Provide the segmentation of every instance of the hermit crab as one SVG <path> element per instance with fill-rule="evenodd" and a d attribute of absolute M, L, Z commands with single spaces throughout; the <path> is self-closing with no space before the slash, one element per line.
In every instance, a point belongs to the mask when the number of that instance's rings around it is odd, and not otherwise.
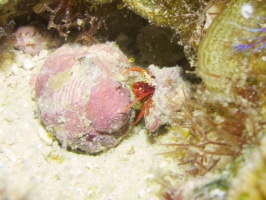
<path fill-rule="evenodd" d="M 132 67 L 126 70 L 121 74 L 124 76 L 128 75 L 128 78 L 133 80 L 132 92 L 135 96 L 135 99 L 123 109 L 120 112 L 122 113 L 126 111 L 131 108 L 139 102 L 141 102 L 142 106 L 139 113 L 135 119 L 133 124 L 136 125 L 144 116 L 145 124 L 146 128 L 150 131 L 156 131 L 161 125 L 168 124 L 173 124 L 177 117 L 176 117 L 181 108 L 184 99 L 189 96 L 189 91 L 186 83 L 180 75 L 182 69 L 178 66 L 169 68 L 165 67 L 164 68 L 160 68 L 154 65 L 151 65 L 145 70 L 139 67 Z M 141 78 L 140 80 L 139 74 L 141 74 Z"/>
<path fill-rule="evenodd" d="M 138 81 L 134 83 L 132 87 L 132 91 L 136 97 L 137 98 L 133 101 L 126 107 L 120 112 L 123 113 L 130 109 L 131 108 L 137 103 L 143 100 L 144 100 L 144 102 L 140 111 L 133 124 L 135 125 L 140 121 L 143 116 L 147 116 L 149 114 L 149 110 L 153 103 L 152 100 L 152 94 L 153 96 L 155 90 L 155 86 L 152 85 L 152 77 L 148 72 L 143 69 L 139 67 L 132 67 L 122 73 L 123 76 L 131 71 L 133 71 L 141 73 L 143 77 L 143 81 Z"/>
<path fill-rule="evenodd" d="M 181 88 L 183 81 L 180 75 L 180 67 L 164 68 L 161 69 L 153 65 L 149 66 L 147 70 L 142 69 L 138 67 L 130 67 L 128 59 L 113 42 L 105 44 L 96 44 L 89 47 L 76 45 L 64 45 L 48 56 L 39 74 L 36 79 L 36 100 L 41 121 L 45 126 L 48 131 L 52 133 L 57 138 L 61 145 L 74 150 L 80 150 L 92 154 L 98 153 L 109 149 L 119 144 L 119 143 L 129 131 L 132 123 L 136 125 L 144 115 L 146 128 L 151 131 L 157 130 L 160 125 L 170 123 L 176 119 L 176 113 L 180 108 L 181 103 L 183 99 L 183 93 L 178 92 Z M 139 101 L 144 102 L 139 114 L 133 123 L 134 114 L 133 107 Z M 138 74 L 133 79 L 132 92 L 130 92 L 130 82 L 133 72 Z M 129 76 L 123 84 L 119 78 L 122 71 L 124 76 Z M 132 102 L 132 93 L 137 97 Z M 139 74 L 143 77 L 140 79 Z M 177 95 L 180 100 L 177 100 Z"/>

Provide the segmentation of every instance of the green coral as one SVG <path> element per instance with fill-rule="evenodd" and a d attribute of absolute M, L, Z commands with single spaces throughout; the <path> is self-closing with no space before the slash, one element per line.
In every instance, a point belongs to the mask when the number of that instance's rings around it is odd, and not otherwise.
<path fill-rule="evenodd" d="M 247 40 L 252 38 L 256 39 L 265 36 L 265 31 L 256 32 L 256 29 L 260 29 L 263 25 L 263 20 L 265 20 L 266 14 L 266 4 L 259 0 L 254 1 L 246 0 L 232 0 L 225 10 L 219 15 L 208 30 L 199 48 L 198 55 L 199 61 L 197 71 L 207 87 L 222 91 L 226 90 L 228 82 L 238 81 L 239 85 L 241 79 L 243 84 L 247 78 L 246 74 L 248 74 L 251 70 L 255 73 L 265 73 L 266 71 L 265 65 L 266 63 L 263 57 L 266 53 L 266 48 L 259 50 L 261 51 L 254 52 L 255 49 L 248 49 L 245 51 L 239 46 L 237 50 L 237 45 L 247 45 Z M 243 15 L 242 11 L 243 7 L 249 5 L 254 9 L 254 12 L 247 20 Z M 255 44 L 258 41 L 254 41 Z"/>
<path fill-rule="evenodd" d="M 266 96 L 265 92 L 266 78 L 266 63 L 265 59 L 266 51 L 266 32 L 265 28 L 266 14 L 266 6 L 265 2 L 258 0 L 251 1 L 247 0 L 232 0 L 224 11 L 219 15 L 211 26 L 200 46 L 198 53 L 199 64 L 197 68 L 197 72 L 202 79 L 209 92 L 223 107 L 220 108 L 215 105 L 211 105 L 220 116 L 227 119 L 237 119 L 233 126 L 227 126 L 227 133 L 239 124 L 238 130 L 242 130 L 238 134 L 242 139 L 243 143 L 256 144 L 265 133 L 264 120 L 266 117 Z"/>

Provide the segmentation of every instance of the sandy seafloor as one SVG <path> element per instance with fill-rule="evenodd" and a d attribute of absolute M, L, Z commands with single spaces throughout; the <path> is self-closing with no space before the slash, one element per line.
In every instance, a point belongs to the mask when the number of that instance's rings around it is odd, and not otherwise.
<path fill-rule="evenodd" d="M 160 177 L 169 175 L 171 171 L 178 171 L 178 162 L 159 153 L 171 150 L 160 143 L 168 136 L 163 136 L 154 143 L 150 142 L 146 131 L 139 126 L 134 129 L 128 138 L 123 141 L 115 148 L 109 151 L 96 156 L 75 153 L 62 149 L 57 142 L 51 139 L 40 122 L 36 114 L 37 106 L 34 100 L 34 78 L 38 73 L 45 59 L 49 52 L 45 50 L 37 56 L 30 56 L 18 51 L 15 52 L 16 60 L 14 63 L 8 60 L 1 65 L 6 65 L 7 70 L 0 70 L 0 199 L 30 199 L 47 200 L 51 199 L 108 200 L 155 200 L 160 199 L 157 195 L 161 190 Z"/>

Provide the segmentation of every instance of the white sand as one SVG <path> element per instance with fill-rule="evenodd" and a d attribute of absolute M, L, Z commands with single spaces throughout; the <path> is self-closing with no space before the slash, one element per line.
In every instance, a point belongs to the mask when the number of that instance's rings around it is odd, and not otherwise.
<path fill-rule="evenodd" d="M 56 141 L 51 140 L 35 114 L 37 109 L 34 99 L 34 75 L 38 74 L 40 68 L 48 52 L 43 51 L 40 56 L 31 57 L 20 52 L 16 52 L 17 56 L 16 63 L 7 63 L 9 69 L 0 71 L 0 198 L 15 199 L 36 199 L 40 200 L 45 199 L 77 199 L 81 200 L 85 199 L 114 200 L 135 200 L 139 199 L 148 200 L 155 200 L 159 199 L 158 194 L 160 189 L 160 185 L 156 179 L 172 169 L 176 171 L 178 167 L 177 162 L 158 154 L 163 152 L 170 151 L 165 146 L 159 145 L 160 141 L 154 144 L 149 142 L 147 133 L 143 130 L 137 131 L 115 148 L 105 153 L 95 156 L 79 154 L 67 151 L 61 148 Z"/>

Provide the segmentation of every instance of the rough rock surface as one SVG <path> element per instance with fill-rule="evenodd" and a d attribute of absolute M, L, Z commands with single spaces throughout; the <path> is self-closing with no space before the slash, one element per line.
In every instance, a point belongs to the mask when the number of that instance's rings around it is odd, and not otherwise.
<path fill-rule="evenodd" d="M 14 45 L 17 49 L 21 50 L 25 53 L 36 55 L 42 50 L 47 48 L 47 43 L 44 38 L 36 28 L 32 26 L 21 26 L 23 27 L 19 27 L 15 33 L 16 40 Z"/>
<path fill-rule="evenodd" d="M 124 113 L 118 112 L 129 104 L 130 100 L 130 91 L 117 81 L 116 78 L 120 73 L 128 67 L 128 60 L 116 46 L 112 43 L 106 44 L 97 44 L 89 47 L 71 46 L 63 46 L 47 58 L 36 81 L 36 90 L 37 102 L 40 112 L 40 116 L 42 121 L 48 130 L 53 133 L 60 143 L 73 149 L 80 149 L 88 153 L 96 153 L 115 146 L 127 132 L 130 124 L 131 114 L 130 110 Z"/>
<path fill-rule="evenodd" d="M 149 115 L 145 116 L 145 120 L 146 128 L 151 131 L 155 131 L 162 125 L 169 124 L 173 125 L 177 120 L 177 116 L 180 111 L 184 101 L 189 97 L 189 90 L 188 83 L 184 81 L 180 75 L 181 71 L 181 68 L 177 66 L 175 67 L 167 68 L 165 67 L 161 69 L 153 65 L 148 66 L 148 70 L 154 77 L 152 83 L 156 88 L 154 93 L 152 97 L 153 105 L 149 110 Z"/>

